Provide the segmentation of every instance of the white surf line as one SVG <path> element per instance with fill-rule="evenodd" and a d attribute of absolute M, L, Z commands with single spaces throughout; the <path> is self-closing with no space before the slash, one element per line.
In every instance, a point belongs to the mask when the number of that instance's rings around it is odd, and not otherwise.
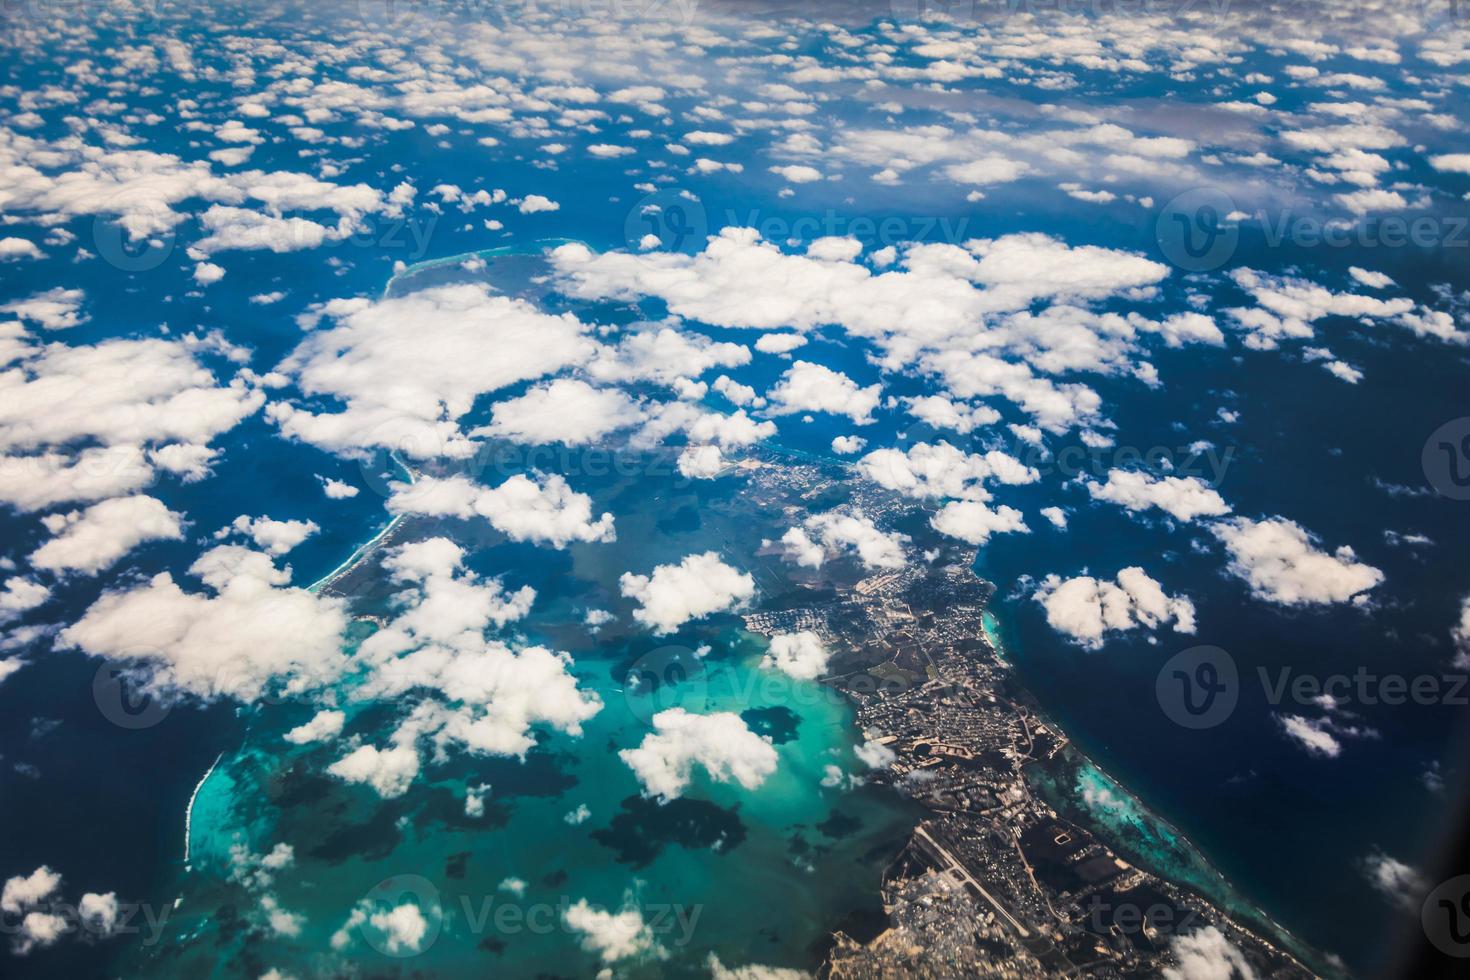
<path fill-rule="evenodd" d="M 404 520 L 406 515 L 397 515 L 380 532 L 367 542 L 355 549 L 345 561 L 321 578 L 307 587 L 308 591 L 315 592 L 328 583 L 334 578 L 354 564 L 365 554 Z"/>
<path fill-rule="evenodd" d="M 306 588 L 312 593 L 317 591 L 354 564 L 373 548 L 386 536 L 402 523 L 408 515 L 401 514 L 396 516 L 372 538 L 352 551 L 341 564 Z M 404 474 L 409 484 L 413 485 L 417 480 L 418 473 L 398 457 L 395 450 L 389 456 Z"/>
<path fill-rule="evenodd" d="M 209 777 L 213 772 L 225 753 L 221 752 L 197 783 L 192 793 L 186 808 L 186 819 L 184 849 L 184 862 L 186 871 L 190 870 L 189 866 L 191 849 L 192 812 L 198 794 Z"/>

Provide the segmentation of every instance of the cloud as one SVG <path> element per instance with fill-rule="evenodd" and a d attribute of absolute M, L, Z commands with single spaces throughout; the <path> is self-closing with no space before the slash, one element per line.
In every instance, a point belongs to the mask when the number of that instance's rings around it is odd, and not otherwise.
<path fill-rule="evenodd" d="M 1459 621 L 1451 629 L 1451 638 L 1456 648 L 1455 666 L 1464 669 L 1470 668 L 1470 594 L 1462 598 L 1459 614 Z M 3 609 L 3 600 L 0 600 L 0 609 Z"/>
<path fill-rule="evenodd" d="M 645 736 L 638 748 L 621 750 L 618 755 L 633 771 L 642 785 L 644 795 L 668 800 L 679 798 L 690 782 L 694 765 L 700 766 L 717 782 L 737 782 L 746 790 L 755 790 L 777 769 L 778 757 L 769 740 L 751 731 L 742 718 L 733 712 L 694 714 L 678 707 L 657 712 L 651 720 L 655 731 Z"/>
<path fill-rule="evenodd" d="M 33 322 L 49 330 L 62 330 L 76 327 L 89 319 L 79 311 L 85 296 L 82 290 L 56 287 L 23 299 L 0 305 L 0 313 L 8 313 L 27 321 Z"/>
<path fill-rule="evenodd" d="M 815 542 L 802 527 L 794 527 L 785 532 L 779 542 L 782 556 L 786 559 L 800 566 L 820 568 L 826 559 L 826 548 Z M 762 546 L 769 545 L 770 541 L 764 541 Z"/>
<path fill-rule="evenodd" d="M 809 516 L 804 523 L 807 530 L 813 533 L 822 547 L 822 551 L 847 551 L 856 555 L 865 568 L 894 569 L 906 565 L 905 546 L 910 540 L 908 536 L 895 532 L 885 532 L 877 528 L 873 521 L 861 512 L 855 511 L 837 511 Z M 790 532 L 782 540 L 795 549 L 794 554 L 810 556 L 810 538 L 792 538 Z M 808 556 L 807 560 L 797 559 L 797 564 L 810 564 L 819 568 L 820 561 L 813 563 Z"/>
<path fill-rule="evenodd" d="M 345 721 L 345 713 L 335 710 L 325 709 L 318 712 L 307 722 L 288 731 L 283 737 L 289 743 L 301 745 L 330 740 L 341 734 Z"/>
<path fill-rule="evenodd" d="M 736 967 L 726 967 L 715 953 L 710 953 L 707 962 L 710 973 L 711 980 L 809 980 L 810 975 L 801 970 L 753 964 Z"/>
<path fill-rule="evenodd" d="M 30 579 L 17 576 L 13 576 L 6 579 L 0 591 L 0 625 L 44 604 L 51 597 L 51 589 Z"/>
<path fill-rule="evenodd" d="M 1421 872 L 1401 861 L 1381 852 L 1374 852 L 1361 862 L 1361 870 L 1373 888 L 1395 904 L 1405 909 L 1417 912 L 1431 884 Z"/>
<path fill-rule="evenodd" d="M 1419 308 L 1417 315 L 1415 301 L 1405 298 L 1388 299 L 1351 293 L 1337 293 L 1304 279 L 1285 276 L 1275 276 L 1248 268 L 1231 270 L 1230 277 L 1239 288 L 1253 297 L 1256 307 L 1228 309 L 1224 312 L 1246 331 L 1245 346 L 1265 350 L 1275 349 L 1284 340 L 1313 338 L 1315 321 L 1329 317 L 1346 317 L 1363 320 L 1383 320 L 1400 324 L 1418 333 L 1432 333 L 1451 340 L 1455 335 L 1453 323 L 1445 328 L 1432 322 L 1434 312 Z"/>
<path fill-rule="evenodd" d="M 1243 980 L 1256 980 L 1257 974 L 1241 950 L 1231 942 L 1214 925 L 1173 937 L 1170 941 L 1170 951 L 1177 962 L 1177 966 L 1165 967 L 1162 972 L 1163 980 L 1227 980 L 1238 975 Z"/>
<path fill-rule="evenodd" d="M 904 398 L 905 403 L 911 415 L 938 428 L 948 428 L 961 435 L 966 435 L 978 428 L 994 424 L 1002 418 L 997 411 L 987 406 L 971 406 L 956 402 L 942 396 L 931 396 Z"/>
<path fill-rule="evenodd" d="M 394 744 L 385 750 L 369 745 L 360 746 L 327 767 L 327 772 L 348 783 L 368 785 L 384 799 L 398 798 L 409 789 L 420 770 L 420 761 L 416 749 L 410 744 Z"/>
<path fill-rule="evenodd" d="M 183 591 L 169 573 L 159 573 L 143 586 L 105 592 L 77 621 L 60 633 L 57 644 L 142 669 L 156 688 L 181 690 L 205 698 L 225 696 L 249 702 L 275 687 L 292 694 L 318 687 L 337 678 L 348 664 L 341 650 L 341 635 L 347 624 L 344 602 L 288 585 L 290 572 L 278 569 L 266 555 L 237 546 L 223 544 L 203 553 L 188 570 L 214 594 Z"/>
<path fill-rule="evenodd" d="M 322 483 L 323 493 L 330 499 L 348 499 L 356 497 L 360 493 L 360 488 L 335 479 L 318 477 Z"/>
<path fill-rule="evenodd" d="M 231 524 L 218 531 L 214 536 L 218 541 L 234 533 L 248 537 L 260 548 L 273 556 L 279 556 L 288 552 L 321 529 L 313 520 L 278 520 L 263 516 L 254 518 L 239 514 Z"/>
<path fill-rule="evenodd" d="M 1214 524 L 1210 530 L 1225 546 L 1230 556 L 1229 571 L 1247 583 L 1257 598 L 1284 605 L 1327 604 L 1366 600 L 1365 593 L 1385 580 L 1383 573 L 1377 568 L 1358 562 L 1352 549 L 1345 545 L 1330 553 L 1319 550 L 1315 537 L 1294 522 L 1280 516 L 1259 521 L 1241 518 Z"/>
<path fill-rule="evenodd" d="M 1160 584 L 1138 566 L 1121 569 L 1114 582 L 1085 575 L 1067 579 L 1049 574 L 1033 596 L 1045 609 L 1048 623 L 1055 629 L 1088 649 L 1101 649 L 1106 633 L 1127 631 L 1137 628 L 1155 629 L 1171 622 L 1175 632 L 1190 634 L 1195 631 L 1195 607 L 1187 597 L 1166 595 Z"/>
<path fill-rule="evenodd" d="M 804 411 L 826 412 L 849 417 L 858 425 L 872 423 L 871 412 L 878 407 L 883 386 L 876 384 L 861 388 L 846 375 L 814 362 L 797 361 L 767 393 L 771 414 L 788 414 Z"/>
<path fill-rule="evenodd" d="M 1443 172 L 1470 174 L 1470 154 L 1441 154 L 1432 156 L 1428 159 L 1431 165 L 1435 170 Z"/>
<path fill-rule="evenodd" d="M 777 355 L 786 354 L 805 345 L 809 342 L 805 336 L 795 333 L 767 333 L 757 339 L 754 345 L 759 352 Z"/>
<path fill-rule="evenodd" d="M 23 238 L 11 236 L 0 238 L 0 261 L 15 261 L 23 259 L 38 259 L 43 258 L 45 254 L 32 242 Z"/>
<path fill-rule="evenodd" d="M 853 751 L 857 758 L 870 769 L 876 769 L 885 768 L 898 759 L 896 753 L 886 744 L 875 741 L 866 741 Z"/>
<path fill-rule="evenodd" d="M 770 421 L 755 422 L 742 409 L 728 415 L 717 412 L 707 412 L 686 402 L 664 403 L 654 411 L 649 421 L 630 442 L 633 446 L 643 448 L 656 446 L 675 433 L 683 432 L 691 443 L 716 443 L 722 448 L 736 448 L 751 445 L 776 433 L 776 425 Z"/>
<path fill-rule="evenodd" d="M 350 236 L 355 229 L 355 221 L 347 218 L 334 229 L 300 217 L 283 218 L 244 208 L 215 205 L 200 215 L 200 223 L 210 234 L 189 247 L 190 255 L 200 259 L 225 250 L 267 250 L 278 254 L 317 247 L 327 241 L 337 241 Z"/>
<path fill-rule="evenodd" d="M 498 580 L 484 580 L 463 568 L 464 550 L 446 538 L 429 538 L 395 548 L 383 560 L 383 567 L 402 589 L 394 596 L 395 615 L 358 647 L 357 661 L 364 671 L 363 680 L 349 691 L 354 700 L 401 702 L 418 699 L 384 746 L 356 744 L 328 770 L 343 781 L 366 784 L 387 799 L 405 794 L 422 769 L 419 740 L 431 739 L 437 762 L 449 746 L 460 746 L 473 754 L 523 757 L 537 742 L 531 729 L 543 724 L 573 736 L 581 734 L 582 724 L 602 708 L 597 694 L 579 689 L 568 655 L 539 646 L 514 647 L 486 636 L 489 631 L 525 617 L 536 595 L 528 586 L 509 593 Z M 319 716 L 295 732 L 303 739 L 314 739 L 339 726 L 337 719 Z"/>
<path fill-rule="evenodd" d="M 220 281 L 225 277 L 226 271 L 223 267 L 217 264 L 205 262 L 200 262 L 195 267 L 193 275 L 195 282 L 201 285 L 208 285 Z"/>
<path fill-rule="evenodd" d="M 60 453 L 0 456 L 0 500 L 22 511 L 35 511 L 70 502 L 99 500 L 133 492 L 149 484 L 154 476 L 154 470 L 142 451 L 136 446 L 122 445 L 109 447 L 90 447 L 70 456 Z"/>
<path fill-rule="evenodd" d="M 798 680 L 813 680 L 825 674 L 831 654 L 819 635 L 811 631 L 801 631 L 794 633 L 777 634 L 771 637 L 768 649 L 760 664 L 761 668 L 778 670 Z"/>
<path fill-rule="evenodd" d="M 641 329 L 623 336 L 614 347 L 602 346 L 586 368 L 588 375 L 596 380 L 607 382 L 649 381 L 671 386 L 682 379 L 694 378 L 715 367 L 737 367 L 751 362 L 750 350 L 741 344 L 713 341 L 701 334 L 663 327 L 658 329 Z"/>
<path fill-rule="evenodd" d="M 930 520 L 931 526 L 942 533 L 960 539 L 973 546 L 983 546 L 995 533 L 1029 533 L 1029 529 L 1019 511 L 1007 505 L 1001 505 L 993 509 L 985 503 L 977 500 L 963 500 L 946 503 Z"/>
<path fill-rule="evenodd" d="M 428 932 L 428 923 L 421 909 L 416 904 L 406 903 L 387 910 L 382 910 L 370 913 L 368 921 L 382 936 L 385 951 L 391 955 L 402 953 L 411 953 L 419 951 Z"/>
<path fill-rule="evenodd" d="M 45 526 L 55 536 L 30 555 L 28 559 L 32 567 L 58 573 L 77 571 L 91 576 L 110 566 L 140 543 L 156 540 L 178 540 L 182 538 L 181 514 L 171 511 L 159 500 L 139 495 L 105 500 L 90 507 L 84 512 L 50 515 L 42 519 Z"/>
<path fill-rule="evenodd" d="M 41 866 L 28 876 L 17 876 L 7 879 L 0 893 L 0 910 L 13 915 L 18 915 L 28 908 L 38 906 L 56 894 L 61 884 L 61 876 L 46 866 Z"/>
<path fill-rule="evenodd" d="M 882 487 L 919 499 L 928 499 L 949 497 L 982 500 L 990 499 L 983 485 L 985 480 L 1014 485 L 1035 482 L 1039 477 L 1038 472 L 1001 451 L 993 449 L 982 455 L 966 453 L 945 442 L 935 444 L 915 443 L 906 452 L 886 447 L 869 453 L 858 462 L 859 472 Z"/>
<path fill-rule="evenodd" d="M 137 490 L 152 480 L 154 466 L 183 471 L 186 477 L 201 475 L 211 456 L 206 444 L 260 408 L 265 396 L 238 379 L 222 387 L 194 355 L 219 343 L 191 336 L 180 340 L 108 340 L 92 346 L 31 345 L 22 337 L 10 368 L 0 373 L 0 451 L 11 454 L 0 458 L 0 498 L 27 510 L 67 501 L 97 499 Z M 60 449 L 83 442 L 92 444 L 72 455 L 61 454 Z"/>
<path fill-rule="evenodd" d="M 1015 181 L 1029 172 L 1030 168 L 1025 163 L 997 155 L 990 155 L 962 163 L 954 164 L 945 168 L 945 175 L 959 183 L 971 185 L 987 185 Z"/>
<path fill-rule="evenodd" d="M 680 474 L 688 479 L 711 479 L 719 475 L 725 465 L 720 449 L 716 446 L 690 446 L 683 450 L 677 460 L 677 467 Z"/>
<path fill-rule="evenodd" d="M 536 194 L 529 194 L 518 204 L 518 210 L 523 214 L 529 214 L 556 211 L 560 209 L 560 204 L 542 195 Z"/>
<path fill-rule="evenodd" d="M 871 339 L 885 350 L 884 367 L 914 362 L 922 351 L 964 353 L 957 348 L 992 330 L 985 320 L 990 314 L 1028 310 L 1039 299 L 1097 300 L 1157 283 L 1168 275 L 1168 267 L 1134 254 L 1089 246 L 1074 248 L 1045 235 L 1014 235 L 957 245 L 911 244 L 904 249 L 901 267 L 877 274 L 857 260 L 843 261 L 824 251 L 820 256 L 785 254 L 750 228 L 725 228 L 696 255 L 663 252 L 594 254 L 579 244 L 555 248 L 550 256 L 568 293 L 577 297 L 629 300 L 651 295 L 664 300 L 672 314 L 717 326 L 808 331 L 832 324 L 854 336 Z"/>
<path fill-rule="evenodd" d="M 781 177 L 788 182 L 802 184 L 821 180 L 823 176 L 820 171 L 812 167 L 804 165 L 786 165 L 784 166 L 770 166 L 769 171 Z"/>
<path fill-rule="evenodd" d="M 93 936 L 111 936 L 117 924 L 119 904 L 115 893 L 84 893 L 71 915 L 62 915 L 59 900 L 62 877 L 44 864 L 29 875 L 14 876 L 6 880 L 0 892 L 0 912 L 15 918 L 7 923 L 12 953 L 23 957 L 35 949 L 51 946 L 80 926 Z"/>
<path fill-rule="evenodd" d="M 1158 508 L 1180 521 L 1189 522 L 1199 517 L 1228 515 L 1230 507 L 1214 489 L 1197 477 L 1155 477 L 1145 472 L 1114 469 L 1108 473 L 1106 482 L 1098 483 L 1095 479 L 1083 481 L 1093 499 L 1114 503 L 1135 512 Z"/>
<path fill-rule="evenodd" d="M 635 619 L 652 629 L 657 634 L 665 634 L 673 631 L 686 622 L 715 613 L 740 608 L 754 596 L 755 588 L 752 576 L 722 562 L 715 551 L 686 556 L 678 565 L 658 565 L 649 577 L 625 572 L 618 580 L 622 594 L 641 603 L 633 614 Z"/>
<path fill-rule="evenodd" d="M 480 396 L 587 361 L 596 348 L 581 323 L 570 314 L 547 315 L 525 301 L 492 294 L 486 285 L 468 284 L 428 288 L 405 296 L 376 300 L 337 300 L 318 308 L 316 315 L 332 317 L 337 326 L 312 332 L 278 367 L 308 396 L 334 398 L 344 403 L 341 412 L 314 411 L 284 402 L 272 403 L 269 414 L 284 434 L 347 455 L 371 448 L 395 449 L 415 459 L 469 457 L 476 446 L 456 425 Z"/>
<path fill-rule="evenodd" d="M 609 963 L 629 958 L 666 955 L 655 939 L 652 928 L 645 922 L 640 911 L 630 895 L 620 911 L 614 912 L 592 906 L 583 898 L 563 911 L 563 921 L 568 929 L 580 935 L 580 943 L 583 949 L 598 956 L 604 962 Z"/>
<path fill-rule="evenodd" d="M 483 435 L 536 445 L 563 443 L 567 445 L 583 445 L 596 441 L 612 432 L 635 425 L 644 417 L 636 402 L 617 389 L 598 389 L 580 380 L 558 379 L 532 388 L 521 397 L 496 403 L 490 424 L 472 432 L 472 436 Z"/>
<path fill-rule="evenodd" d="M 1285 734 L 1298 743 L 1310 754 L 1327 758 L 1335 758 L 1340 756 L 1342 745 L 1330 730 L 1327 719 L 1310 719 L 1299 715 L 1285 714 L 1274 717 Z"/>
<path fill-rule="evenodd" d="M 606 512 L 594 521 L 590 496 L 573 491 L 561 476 L 534 474 L 536 479 L 518 473 L 493 488 L 484 488 L 461 475 L 439 478 L 424 475 L 412 483 L 392 482 L 387 506 L 390 512 L 468 518 L 479 515 L 513 541 L 527 541 L 562 549 L 575 542 L 608 542 L 616 539 L 612 514 Z"/>

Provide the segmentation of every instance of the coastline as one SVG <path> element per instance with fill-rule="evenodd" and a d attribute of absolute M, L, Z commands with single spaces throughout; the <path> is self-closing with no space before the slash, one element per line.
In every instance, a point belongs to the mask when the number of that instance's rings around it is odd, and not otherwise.
<path fill-rule="evenodd" d="M 1189 839 L 1076 746 L 1067 735 L 1080 762 L 1102 774 L 1112 786 L 1117 788 L 1146 820 L 1199 856 L 1204 866 L 1234 899 L 1228 880 Z M 469 259 L 517 255 L 532 255 L 549 247 L 575 242 L 566 238 L 535 241 L 524 246 L 504 246 L 461 253 L 417 263 L 395 272 L 383 289 L 385 296 L 398 283 L 420 272 L 452 266 Z M 369 539 L 353 549 L 343 562 L 305 588 L 318 593 L 368 558 L 406 521 L 405 515 L 397 515 Z M 992 610 L 985 611 L 981 637 L 996 659 L 1008 667 L 1015 667 L 1001 639 L 1005 627 Z M 187 805 L 185 819 L 184 872 L 193 870 L 190 864 L 194 807 L 207 781 L 215 774 L 223 757 L 222 752 L 196 785 Z M 1301 942 L 1253 903 L 1245 903 L 1254 914 L 1254 924 L 1270 927 L 1269 939 L 1289 942 L 1287 953 L 1299 959 Z M 852 469 L 849 461 L 771 443 L 765 449 L 814 462 Z M 388 456 L 411 485 L 421 475 L 394 451 Z M 1151 863 L 1144 864 L 1150 872 L 1181 887 L 1196 891 L 1195 887 Z M 1065 735 L 1065 729 L 1036 704 L 1035 713 L 1050 726 Z M 854 712 L 850 719 L 852 740 L 862 743 L 863 730 Z M 1108 824 L 1094 816 L 1088 822 L 1111 840 Z M 1220 897 L 1201 892 L 1206 901 L 1221 903 Z M 1228 915 L 1236 914 L 1221 902 Z M 1021 688 L 1029 698 L 1029 689 Z"/>
<path fill-rule="evenodd" d="M 185 816 L 184 851 L 183 859 L 186 872 L 190 870 L 192 820 L 194 806 L 201 790 L 209 778 L 215 771 L 223 757 L 225 753 L 221 752 L 199 780 L 190 796 Z"/>
<path fill-rule="evenodd" d="M 1022 689 L 1033 700 L 1035 713 L 1050 726 L 1067 737 L 1071 752 L 1075 753 L 1078 773 L 1090 769 L 1101 776 L 1108 788 L 1121 796 L 1122 802 L 1153 830 L 1198 863 L 1197 870 L 1206 873 L 1215 888 L 1206 889 L 1159 866 L 1159 861 L 1131 843 L 1123 833 L 1101 817 L 1084 801 L 1079 801 L 1077 786 L 1058 787 L 1079 811 L 1086 814 L 1093 830 L 1122 852 L 1134 858 L 1149 871 L 1218 905 L 1228 914 L 1245 916 L 1255 928 L 1268 930 L 1268 938 L 1280 941 L 1283 950 L 1307 970 L 1323 976 L 1334 975 L 1324 968 L 1326 955 L 1298 937 L 1258 903 L 1245 896 L 1215 864 L 1206 852 L 1175 824 L 1156 810 L 1125 781 L 1115 776 L 1080 746 L 1064 725 L 1023 685 Z M 1004 626 L 993 610 L 987 610 L 983 617 L 984 638 L 997 659 L 1014 670 L 1017 666 L 1015 658 L 1007 653 L 1003 640 Z"/>
<path fill-rule="evenodd" d="M 584 244 L 571 239 L 538 239 L 524 245 L 508 245 L 478 250 L 417 262 L 393 273 L 384 285 L 381 295 L 385 297 L 398 282 L 419 272 L 460 263 L 471 257 L 488 258 L 504 255 L 531 254 L 564 244 Z M 308 592 L 319 593 L 366 558 L 406 520 L 406 515 L 397 515 L 368 540 L 353 549 L 341 563 L 306 587 Z M 197 783 L 186 804 L 183 864 L 186 873 L 192 870 L 190 865 L 193 812 L 200 793 L 208 779 L 215 773 L 225 753 L 221 753 Z M 389 452 L 389 458 L 411 485 L 417 481 L 419 473 L 398 455 L 397 450 Z"/>

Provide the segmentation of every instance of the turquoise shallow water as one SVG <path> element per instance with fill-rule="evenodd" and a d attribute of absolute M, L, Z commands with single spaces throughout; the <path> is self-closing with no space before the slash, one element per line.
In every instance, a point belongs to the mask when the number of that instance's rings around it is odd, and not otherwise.
<path fill-rule="evenodd" d="M 144 975 L 194 975 L 195 963 L 218 955 L 221 942 L 239 962 L 254 958 L 309 975 L 320 966 L 336 932 L 363 898 L 417 895 L 436 935 L 411 963 L 438 976 L 482 976 L 489 966 L 519 976 L 596 964 L 558 923 L 563 909 L 581 899 L 616 910 L 630 900 L 640 908 L 668 956 L 631 969 L 666 975 L 701 972 L 711 951 L 725 961 L 812 967 L 824 937 L 851 915 L 872 915 L 881 871 L 911 825 L 912 811 L 885 791 L 822 782 L 828 764 L 853 772 L 854 729 L 849 708 L 814 685 L 775 683 L 757 667 L 760 643 L 734 629 L 721 632 L 702 672 L 656 697 L 626 696 L 605 670 L 582 673 L 606 704 L 578 739 L 550 736 L 524 762 L 455 760 L 398 800 L 382 801 L 366 789 L 329 782 L 319 775 L 327 750 L 281 751 L 280 735 L 297 717 L 284 710 L 263 709 L 241 751 L 222 761 L 195 800 L 191 845 L 193 871 L 184 878 L 177 938 L 200 934 L 183 956 L 155 958 Z M 754 792 L 698 775 L 682 799 L 663 805 L 642 799 L 632 773 L 614 754 L 641 739 L 650 710 L 675 706 L 695 711 L 759 711 L 778 743 L 779 769 Z M 282 908 L 306 917 L 298 936 L 265 940 L 248 929 L 232 937 L 220 915 L 228 907 L 250 919 L 251 889 L 229 881 L 232 847 L 263 855 L 280 843 L 291 843 L 297 858 L 269 889 Z M 340 955 L 364 968 L 393 958 L 370 929 L 363 929 Z M 466 817 L 463 805 L 467 787 L 487 785 L 484 816 Z M 508 878 L 526 882 L 520 894 L 500 886 Z M 585 805 L 589 816 L 574 825 L 567 817 Z"/>
<path fill-rule="evenodd" d="M 465 546 L 477 571 L 537 588 L 537 602 L 512 635 L 572 653 L 580 687 L 596 693 L 604 705 L 577 737 L 545 731 L 524 760 L 450 755 L 432 760 L 406 795 L 388 800 L 324 774 L 343 751 L 341 743 L 296 748 L 281 737 L 315 710 L 304 703 L 265 704 L 248 709 L 245 744 L 223 756 L 195 795 L 178 907 L 164 943 L 135 966 L 139 976 L 257 975 L 269 968 L 305 977 L 349 966 L 369 971 L 400 966 L 442 977 L 595 973 L 601 962 L 562 924 L 567 909 L 582 900 L 614 912 L 637 906 L 657 948 L 617 965 L 623 975 L 707 975 L 711 953 L 730 965 L 817 966 L 834 928 L 862 934 L 882 913 L 877 891 L 883 870 L 906 838 L 918 811 L 893 793 L 862 785 L 852 750 L 861 740 L 850 706 L 832 691 L 759 668 L 765 643 L 725 616 L 659 640 L 640 630 L 591 632 L 580 621 L 584 609 L 607 606 L 622 572 L 714 547 L 750 568 L 761 537 L 780 533 L 751 523 L 781 516 L 727 500 L 727 488 L 689 485 L 663 470 L 609 476 L 599 487 L 618 516 L 618 542 L 552 551 L 508 544 L 470 524 L 394 526 L 404 539 L 445 533 Z M 647 799 L 617 752 L 640 744 L 656 712 L 674 706 L 701 713 L 733 711 L 772 740 L 780 759 L 776 771 L 754 790 L 714 781 L 699 768 L 683 797 L 664 804 Z M 488 277 L 499 289 L 555 306 L 536 279 L 541 242 L 526 249 L 487 249 Z M 371 921 L 344 929 L 356 909 L 386 911 L 406 901 L 419 906 L 426 926 L 416 952 L 394 947 Z M 380 744 L 412 705 L 354 702 L 347 687 L 336 693 L 348 717 L 344 734 Z M 397 293 L 464 276 L 456 257 L 425 263 L 393 277 L 387 291 Z M 292 861 L 272 869 L 262 859 L 282 844 L 292 848 Z M 466 812 L 471 794 L 484 800 L 479 812 Z M 381 611 L 375 599 L 358 611 Z"/>

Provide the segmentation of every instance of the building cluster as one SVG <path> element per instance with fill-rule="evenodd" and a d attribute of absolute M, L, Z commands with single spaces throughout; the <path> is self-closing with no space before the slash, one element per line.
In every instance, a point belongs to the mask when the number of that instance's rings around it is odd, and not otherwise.
<path fill-rule="evenodd" d="M 986 632 L 984 616 L 994 588 L 972 572 L 974 552 L 916 539 L 914 548 L 927 559 L 843 583 L 835 575 L 822 582 L 827 600 L 803 606 L 760 609 L 746 616 L 747 629 L 768 635 L 805 630 L 817 632 L 834 652 L 825 682 L 849 693 L 868 740 L 886 746 L 893 760 L 871 775 L 923 804 L 930 812 L 885 875 L 883 896 L 890 927 L 868 942 L 838 933 L 825 969 L 832 978 L 929 977 L 1157 976 L 1176 963 L 1174 940 L 1199 929 L 1217 928 L 1261 977 L 1311 977 L 1298 959 L 1203 896 L 1127 862 L 1083 826 L 1062 816 L 1037 790 L 1039 773 L 1067 786 L 1083 759 L 1062 732 L 1041 716 Z M 806 505 L 834 491 L 813 466 L 771 467 L 761 473 L 774 490 L 782 484 Z M 862 508 L 882 526 L 923 527 L 903 513 L 913 505 L 858 483 Z"/>

